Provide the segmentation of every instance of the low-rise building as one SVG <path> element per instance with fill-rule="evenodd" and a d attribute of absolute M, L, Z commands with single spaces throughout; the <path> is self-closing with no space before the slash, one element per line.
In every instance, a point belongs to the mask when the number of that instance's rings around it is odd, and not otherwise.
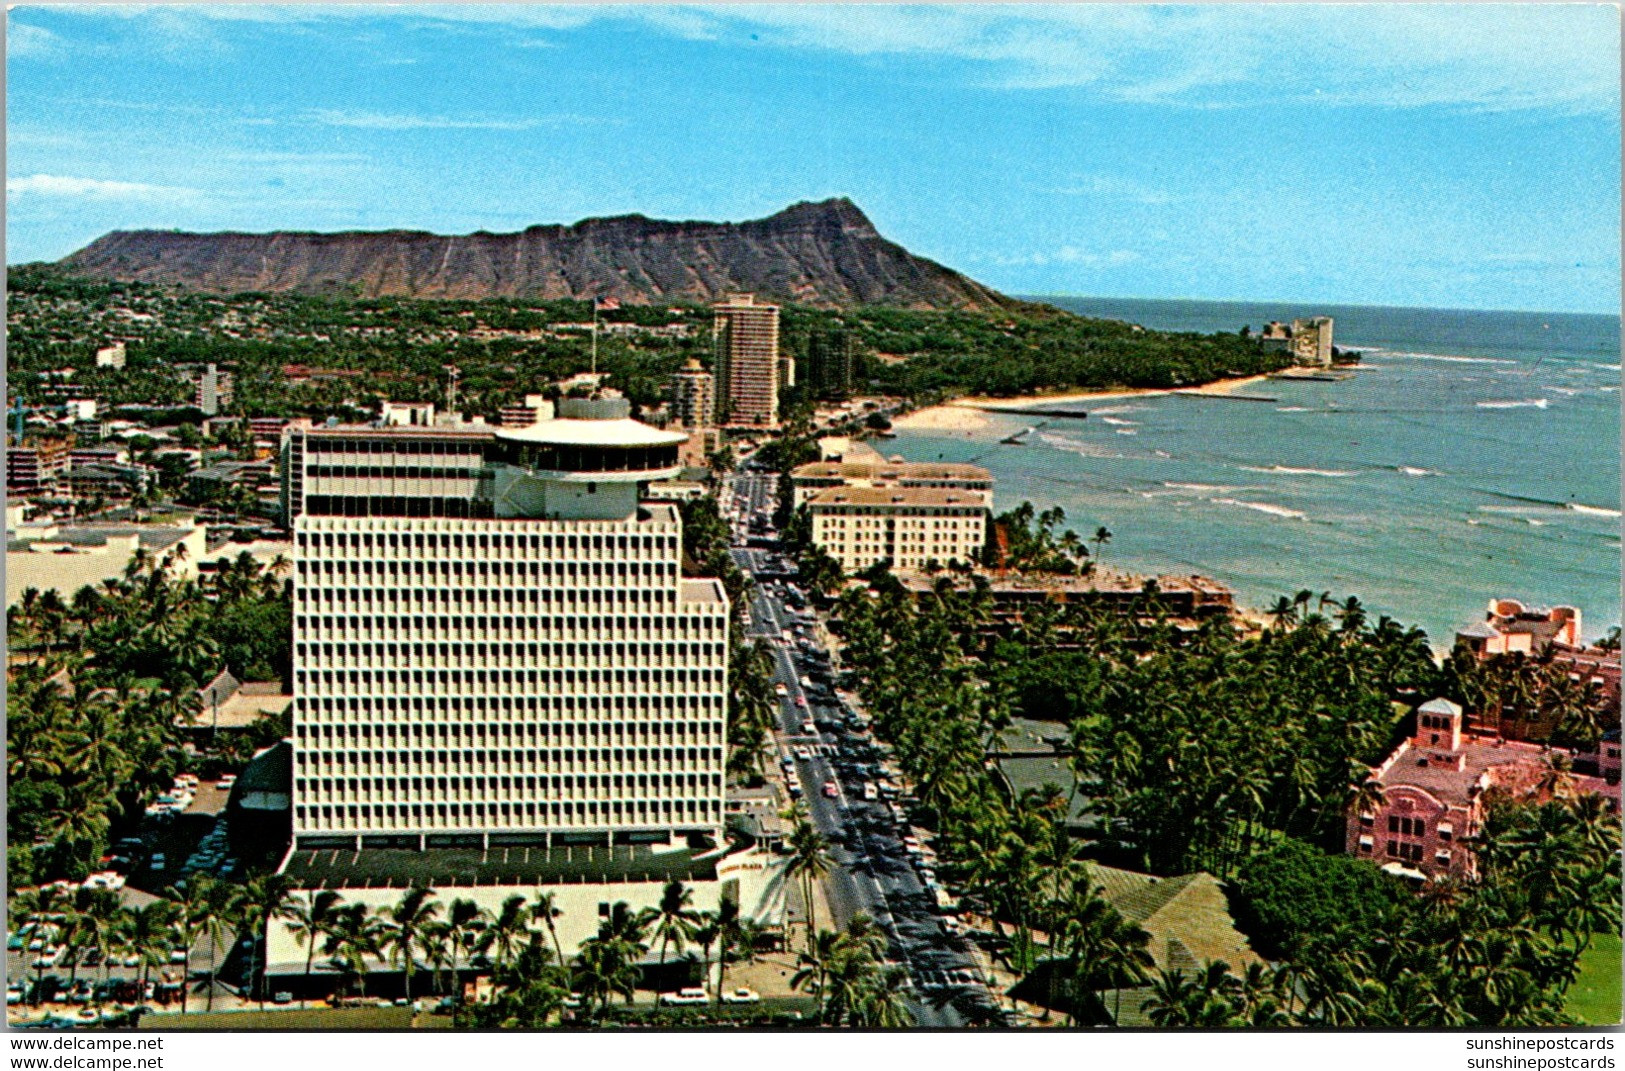
<path fill-rule="evenodd" d="M 91 463 L 72 466 L 67 472 L 64 482 L 69 496 L 80 502 L 100 499 L 107 503 L 124 502 L 145 491 L 152 482 L 153 472 L 144 466 L 107 463 Z"/>
<path fill-rule="evenodd" d="M 55 590 L 67 600 L 84 587 L 120 577 L 139 551 L 154 560 L 170 560 L 173 576 L 192 579 L 198 575 L 197 561 L 206 551 L 206 529 L 193 524 L 151 525 L 91 524 L 87 525 L 23 524 L 7 525 L 6 592 L 7 606 L 17 603 L 26 589 Z"/>
<path fill-rule="evenodd" d="M 125 342 L 118 342 L 111 345 L 98 349 L 96 356 L 96 365 L 100 368 L 124 369 L 127 356 Z"/>
<path fill-rule="evenodd" d="M 991 611 L 986 624 L 989 631 L 1008 632 L 1018 627 L 1024 615 L 1039 607 L 1083 604 L 1126 613 L 1146 606 L 1148 596 L 1154 596 L 1160 610 L 1176 620 L 1197 620 L 1217 613 L 1234 611 L 1234 591 L 1221 582 L 1201 575 L 1142 577 L 1097 570 L 1085 576 L 995 573 L 977 581 L 986 585 Z M 918 598 L 931 594 L 941 578 L 918 572 L 901 572 L 897 579 Z"/>
<path fill-rule="evenodd" d="M 12 496 L 25 497 L 55 494 L 70 465 L 73 442 L 72 438 L 27 438 L 20 445 L 13 439 L 7 443 L 7 493 Z"/>
<path fill-rule="evenodd" d="M 1435 699 L 1417 708 L 1415 733 L 1370 774 L 1379 792 L 1352 808 L 1347 820 L 1346 849 L 1350 854 L 1377 862 L 1385 870 L 1416 879 L 1451 877 L 1468 881 L 1476 877 L 1476 859 L 1470 845 L 1483 821 L 1487 799 L 1494 791 L 1512 798 L 1538 802 L 1565 794 L 1595 793 L 1607 797 L 1617 811 L 1620 797 L 1619 783 L 1567 771 L 1556 759 L 1561 753 L 1545 746 L 1465 733 L 1463 709 L 1449 700 Z"/>
<path fill-rule="evenodd" d="M 503 428 L 525 428 L 553 418 L 554 406 L 541 394 L 526 394 L 522 403 L 502 407 L 499 412 L 497 426 Z"/>
<path fill-rule="evenodd" d="M 934 562 L 944 565 L 976 563 L 985 543 L 991 507 L 991 491 L 896 486 L 874 487 L 840 486 L 820 490 L 804 501 L 810 515 L 813 540 L 847 572 L 857 572 L 886 560 L 894 569 L 919 570 Z"/>
<path fill-rule="evenodd" d="M 1496 655 L 1518 653 L 1530 656 L 1542 654 L 1551 643 L 1575 649 L 1581 646 L 1582 615 L 1578 608 L 1567 606 L 1545 607 L 1527 606 L 1517 599 L 1504 598 L 1491 600 L 1484 620 L 1459 631 L 1456 637 L 1458 644 L 1464 645 L 1482 660 Z"/>
<path fill-rule="evenodd" d="M 926 488 L 983 492 L 989 495 L 989 506 L 995 482 L 989 470 L 970 464 L 896 462 L 881 460 L 844 460 L 838 461 L 821 461 L 798 466 L 791 473 L 795 506 L 804 504 L 820 491 L 835 487 L 876 488 Z"/>

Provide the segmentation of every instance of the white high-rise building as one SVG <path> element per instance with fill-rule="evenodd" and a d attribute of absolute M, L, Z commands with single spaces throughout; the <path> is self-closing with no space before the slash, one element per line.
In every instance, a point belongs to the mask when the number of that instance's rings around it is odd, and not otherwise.
<path fill-rule="evenodd" d="M 294 536 L 294 738 L 293 826 L 296 851 L 667 844 L 694 833 L 722 842 L 729 604 L 719 581 L 680 576 L 681 524 L 674 506 L 639 502 L 640 484 L 676 476 L 679 435 L 631 421 L 624 398 L 561 401 L 558 417 L 519 428 L 356 427 L 291 429 L 285 453 Z"/>

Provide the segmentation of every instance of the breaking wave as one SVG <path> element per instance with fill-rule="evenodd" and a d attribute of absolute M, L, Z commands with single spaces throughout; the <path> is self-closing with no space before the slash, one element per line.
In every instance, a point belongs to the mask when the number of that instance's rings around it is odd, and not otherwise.
<path fill-rule="evenodd" d="M 1505 409 L 1530 408 L 1547 409 L 1551 400 L 1544 398 L 1539 399 L 1508 401 L 1483 401 L 1475 403 L 1477 407 L 1483 409 Z"/>
<path fill-rule="evenodd" d="M 1501 365 L 1516 365 L 1521 363 L 1515 360 L 1413 352 L 1388 352 L 1383 355 L 1386 357 L 1459 363 Z"/>
<path fill-rule="evenodd" d="M 1309 475 L 1327 477 L 1344 477 L 1353 475 L 1353 472 L 1338 470 L 1326 470 L 1275 465 L 1266 467 L 1240 466 L 1243 470 L 1255 472 L 1291 475 Z"/>
<path fill-rule="evenodd" d="M 1270 504 L 1225 498 L 1215 498 L 1211 500 L 1216 503 L 1241 507 L 1284 518 L 1304 520 L 1308 518 L 1302 512 Z"/>

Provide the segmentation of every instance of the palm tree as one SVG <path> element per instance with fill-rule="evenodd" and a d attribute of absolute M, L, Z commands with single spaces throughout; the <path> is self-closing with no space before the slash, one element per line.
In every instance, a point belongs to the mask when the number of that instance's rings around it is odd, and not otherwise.
<path fill-rule="evenodd" d="M 240 915 L 252 928 L 252 934 L 255 940 L 255 964 L 252 978 L 262 1010 L 265 1002 L 265 978 L 269 966 L 267 945 L 270 924 L 273 919 L 288 918 L 291 888 L 288 878 L 280 873 L 258 876 L 246 883 L 240 891 L 237 906 Z"/>
<path fill-rule="evenodd" d="M 715 913 L 705 912 L 701 914 L 699 923 L 695 928 L 691 939 L 701 948 L 702 982 L 709 987 L 710 981 L 711 948 L 721 939 L 722 933 Z"/>
<path fill-rule="evenodd" d="M 1113 534 L 1106 526 L 1098 526 L 1089 542 L 1095 545 L 1095 559 L 1098 564 L 1103 546 L 1109 544 L 1113 538 Z"/>
<path fill-rule="evenodd" d="M 539 889 L 532 898 L 530 910 L 532 918 L 541 922 L 546 928 L 553 943 L 558 964 L 562 965 L 566 962 L 563 956 L 555 922 L 563 913 L 557 906 L 555 893 Z"/>
<path fill-rule="evenodd" d="M 472 900 L 461 898 L 453 901 L 449 909 L 447 921 L 452 960 L 451 965 L 453 980 L 453 997 L 459 1004 L 462 999 L 461 965 L 471 961 L 481 936 L 490 916 Z"/>
<path fill-rule="evenodd" d="M 611 997 L 618 994 L 631 1004 L 636 985 L 637 973 L 635 965 L 627 961 L 624 948 L 620 942 L 600 936 L 594 936 L 583 941 L 577 956 L 574 971 L 574 984 L 591 1009 L 595 1005 L 598 1012 L 605 1010 Z"/>
<path fill-rule="evenodd" d="M 301 899 L 295 898 L 291 904 L 288 917 L 290 922 L 289 929 L 293 935 L 307 950 L 301 1006 L 306 1006 L 315 951 L 318 940 L 326 937 L 342 901 L 341 895 L 331 890 L 320 890 Z"/>
<path fill-rule="evenodd" d="M 717 930 L 719 972 L 717 989 L 714 999 L 715 1003 L 720 1003 L 720 995 L 724 991 L 729 951 L 742 935 L 742 928 L 738 900 L 732 896 L 724 895 L 719 902 L 714 924 Z"/>
<path fill-rule="evenodd" d="M 170 937 L 178 907 L 168 900 L 156 900 L 150 903 L 128 910 L 126 936 L 130 949 L 141 959 L 141 973 L 140 978 L 143 994 L 152 968 L 162 969 L 168 958 Z"/>
<path fill-rule="evenodd" d="M 660 965 L 665 963 L 668 946 L 674 946 L 676 951 L 681 955 L 686 941 L 692 938 L 700 917 L 692 907 L 693 895 L 680 881 L 671 880 L 664 888 L 661 900 L 658 906 L 653 935 L 660 943 Z"/>
<path fill-rule="evenodd" d="M 203 888 L 196 880 L 185 884 L 184 889 L 171 888 L 167 896 L 176 906 L 172 921 L 172 938 L 177 941 L 183 953 L 181 993 L 181 1013 L 186 1015 L 191 981 L 191 958 L 193 949 L 209 927 L 212 908 L 205 897 Z"/>
<path fill-rule="evenodd" d="M 815 887 L 829 872 L 831 860 L 825 839 L 804 815 L 799 815 L 789 841 L 790 855 L 784 872 L 787 879 L 800 881 L 807 913 L 807 931 L 809 946 L 816 929 L 816 912 Z"/>
<path fill-rule="evenodd" d="M 805 949 L 797 954 L 797 970 L 791 979 L 791 988 L 798 990 L 805 986 L 811 988 L 817 995 L 817 1011 L 815 1022 L 822 1024 L 824 1020 L 827 977 L 830 965 L 837 951 L 841 935 L 835 931 L 823 930 L 817 933 Z"/>
<path fill-rule="evenodd" d="M 422 924 L 418 933 L 418 948 L 430 970 L 436 992 L 444 992 L 444 982 L 450 973 L 455 960 L 455 951 L 449 924 L 445 920 L 434 919 Z"/>
<path fill-rule="evenodd" d="M 502 973 L 532 933 L 529 927 L 530 915 L 524 897 L 520 895 L 514 895 L 507 898 L 481 936 L 477 947 L 482 954 L 494 953 L 492 961 L 494 973 Z"/>
<path fill-rule="evenodd" d="M 1278 597 L 1266 612 L 1273 620 L 1274 627 L 1279 631 L 1284 631 L 1289 624 L 1297 619 L 1297 606 L 1294 602 L 1283 595 Z"/>
<path fill-rule="evenodd" d="M 432 890 L 419 884 L 406 891 L 396 905 L 383 910 L 386 929 L 382 944 L 393 962 L 399 962 L 404 972 L 405 996 L 409 1002 L 412 998 L 412 985 L 416 967 L 416 954 L 424 927 L 437 917 L 440 905 L 432 899 Z"/>
<path fill-rule="evenodd" d="M 197 887 L 197 894 L 207 911 L 204 927 L 210 946 L 210 962 L 206 1009 L 211 1012 L 215 992 L 218 961 L 222 947 L 230 948 L 230 937 L 240 920 L 241 889 L 216 879 L 204 871 L 192 875 L 191 884 Z"/>
<path fill-rule="evenodd" d="M 366 977 L 370 969 L 370 961 L 382 959 L 384 955 L 383 944 L 385 927 L 382 921 L 370 913 L 365 904 L 352 904 L 337 910 L 327 930 L 328 934 L 323 951 L 330 959 L 330 963 L 344 979 L 355 978 L 359 985 L 359 995 L 364 997 Z"/>

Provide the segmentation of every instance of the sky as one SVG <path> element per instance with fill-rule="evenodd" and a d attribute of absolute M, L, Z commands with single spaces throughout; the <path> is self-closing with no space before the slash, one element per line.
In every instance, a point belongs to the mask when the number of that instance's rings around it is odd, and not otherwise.
<path fill-rule="evenodd" d="M 58 259 L 112 229 L 500 231 L 633 212 L 666 219 L 752 220 L 801 200 L 850 196 L 888 238 L 1006 292 L 1617 312 L 1620 304 L 1620 13 L 1611 5 L 1129 6 L 270 6 L 46 7 L 12 6 L 7 19 L 7 263 Z"/>

